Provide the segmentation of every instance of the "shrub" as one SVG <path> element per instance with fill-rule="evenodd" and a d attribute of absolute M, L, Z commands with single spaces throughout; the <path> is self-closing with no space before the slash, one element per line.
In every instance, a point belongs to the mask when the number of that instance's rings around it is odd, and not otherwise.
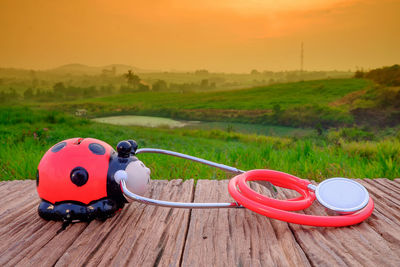
<path fill-rule="evenodd" d="M 365 77 L 374 81 L 381 84 L 389 86 L 400 86 L 400 65 L 395 64 L 395 65 L 389 67 L 385 67 L 372 70 L 365 74 Z"/>
<path fill-rule="evenodd" d="M 331 127 L 349 124 L 353 122 L 353 117 L 349 114 L 339 109 L 325 106 L 315 105 L 306 105 L 285 110 L 278 119 L 278 123 L 285 125 L 300 127 L 315 127 L 318 125 L 326 129 Z"/>
<path fill-rule="evenodd" d="M 354 127 L 350 128 L 342 128 L 338 130 L 330 130 L 327 136 L 328 140 L 331 142 L 337 143 L 341 139 L 345 140 L 346 141 L 356 141 L 354 142 L 361 141 L 369 141 L 374 139 L 375 137 L 373 133 Z"/>

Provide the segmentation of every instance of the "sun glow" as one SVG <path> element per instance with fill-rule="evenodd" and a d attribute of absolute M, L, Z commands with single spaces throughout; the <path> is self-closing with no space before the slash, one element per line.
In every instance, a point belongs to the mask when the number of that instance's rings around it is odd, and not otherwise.
<path fill-rule="evenodd" d="M 400 43 L 400 18 L 398 14 L 400 2 L 392 0 L 351 0 L 347 1 L 339 0 L 282 0 L 278 1 L 266 0 L 241 0 L 197 1 L 175 0 L 139 1 L 126 0 L 72 1 L 62 0 L 54 2 L 49 0 L 27 1 L 3 0 L 0 9 L 0 33 L 3 38 L 0 44 L 0 66 L 10 66 L 30 68 L 48 68 L 67 63 L 80 63 L 92 65 L 119 63 L 135 65 L 143 68 L 191 70 L 199 68 L 206 68 L 213 71 L 248 71 L 253 68 L 277 70 L 298 68 L 298 62 L 300 43 L 305 42 L 305 68 L 310 69 L 348 69 L 357 66 L 369 67 L 393 64 L 400 61 L 398 50 Z"/>

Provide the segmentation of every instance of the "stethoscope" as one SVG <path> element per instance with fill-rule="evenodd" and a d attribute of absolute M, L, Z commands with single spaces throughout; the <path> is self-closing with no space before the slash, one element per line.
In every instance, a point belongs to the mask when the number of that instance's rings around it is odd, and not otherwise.
<path fill-rule="evenodd" d="M 121 188 L 125 196 L 133 200 L 141 203 L 165 207 L 194 209 L 201 208 L 205 209 L 210 208 L 247 208 L 255 212 L 268 217 L 292 223 L 305 225 L 327 227 L 336 227 L 353 225 L 361 222 L 366 219 L 372 214 L 374 207 L 374 203 L 365 187 L 359 183 L 353 180 L 345 178 L 332 178 L 325 180 L 316 186 L 308 181 L 286 173 L 267 169 L 261 169 L 245 171 L 236 168 L 188 155 L 168 150 L 148 148 L 136 149 L 135 154 L 154 153 L 159 154 L 163 154 L 190 160 L 236 174 L 236 176 L 229 181 L 228 190 L 236 202 L 224 203 L 196 203 L 174 202 L 153 199 L 138 195 L 130 191 L 127 187 L 125 178 L 120 179 Z M 249 187 L 247 181 L 266 181 L 276 186 L 294 190 L 302 195 L 296 198 L 285 200 L 274 199 L 258 193 Z M 311 206 L 315 199 L 328 210 L 337 215 L 330 216 L 318 216 L 292 212 L 305 209 Z"/>

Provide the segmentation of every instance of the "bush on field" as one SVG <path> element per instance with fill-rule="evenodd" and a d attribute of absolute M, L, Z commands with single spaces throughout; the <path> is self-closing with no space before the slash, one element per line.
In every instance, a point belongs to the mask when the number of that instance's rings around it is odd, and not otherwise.
<path fill-rule="evenodd" d="M 81 125 L 91 123 L 88 120 L 75 118 L 69 115 L 62 113 L 58 111 L 50 111 L 38 110 L 34 111 L 26 107 L 0 107 L 0 125 L 12 125 L 24 123 L 31 124 L 42 122 L 53 124 L 68 124 L 69 126 L 74 125 Z"/>
<path fill-rule="evenodd" d="M 255 142 L 259 144 L 270 144 L 273 148 L 278 149 L 288 148 L 293 142 L 293 140 L 289 138 L 268 136 L 252 134 L 245 134 L 233 132 L 229 132 L 220 130 L 187 130 L 183 129 L 181 130 L 177 130 L 178 133 L 183 136 L 188 136 L 205 138 L 210 139 L 218 139 L 228 141 L 237 141 L 249 143 Z"/>
<path fill-rule="evenodd" d="M 364 74 L 364 78 L 370 79 L 378 83 L 389 86 L 400 86 L 400 65 L 395 64 L 389 67 L 385 67 L 374 69 Z"/>
<path fill-rule="evenodd" d="M 367 141 L 359 142 L 355 142 L 343 143 L 340 148 L 351 157 L 355 157 L 357 156 L 363 158 L 374 159 L 378 159 L 382 158 L 387 160 L 391 159 L 392 160 L 398 159 L 400 156 L 400 141 L 396 140 L 383 140 L 385 141 L 375 142 Z"/>
<path fill-rule="evenodd" d="M 338 130 L 330 130 L 328 133 L 327 137 L 330 142 L 338 143 L 340 139 L 347 141 L 370 141 L 374 139 L 375 137 L 373 133 L 354 127 L 350 128 L 342 128 Z"/>
<path fill-rule="evenodd" d="M 310 127 L 321 126 L 325 128 L 349 124 L 353 122 L 353 117 L 349 114 L 339 109 L 335 108 L 327 107 L 316 105 L 306 105 L 288 109 L 282 112 L 278 119 L 278 123 L 285 125 L 293 126 L 298 127 Z"/>
<path fill-rule="evenodd" d="M 400 88 L 396 87 L 390 87 L 386 88 L 380 88 L 378 91 L 378 102 L 382 108 L 392 107 L 399 108 L 400 108 Z"/>

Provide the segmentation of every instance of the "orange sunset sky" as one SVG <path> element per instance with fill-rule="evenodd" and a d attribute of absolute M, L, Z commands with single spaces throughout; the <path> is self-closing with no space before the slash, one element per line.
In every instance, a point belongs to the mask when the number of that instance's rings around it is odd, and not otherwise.
<path fill-rule="evenodd" d="M 400 63 L 400 0 L 324 0 L 157 0 L 27 0 L 0 0 L 0 67 L 11 67 L 41 69 L 53 68 L 63 64 L 78 63 L 97 66 L 111 64 L 129 64 L 143 69 L 184 71 L 205 68 L 211 71 L 226 72 L 248 72 L 252 69 L 265 70 L 294 70 L 300 68 L 300 44 L 304 41 L 304 69 L 309 70 L 354 70 L 358 67 L 365 69 Z"/>

